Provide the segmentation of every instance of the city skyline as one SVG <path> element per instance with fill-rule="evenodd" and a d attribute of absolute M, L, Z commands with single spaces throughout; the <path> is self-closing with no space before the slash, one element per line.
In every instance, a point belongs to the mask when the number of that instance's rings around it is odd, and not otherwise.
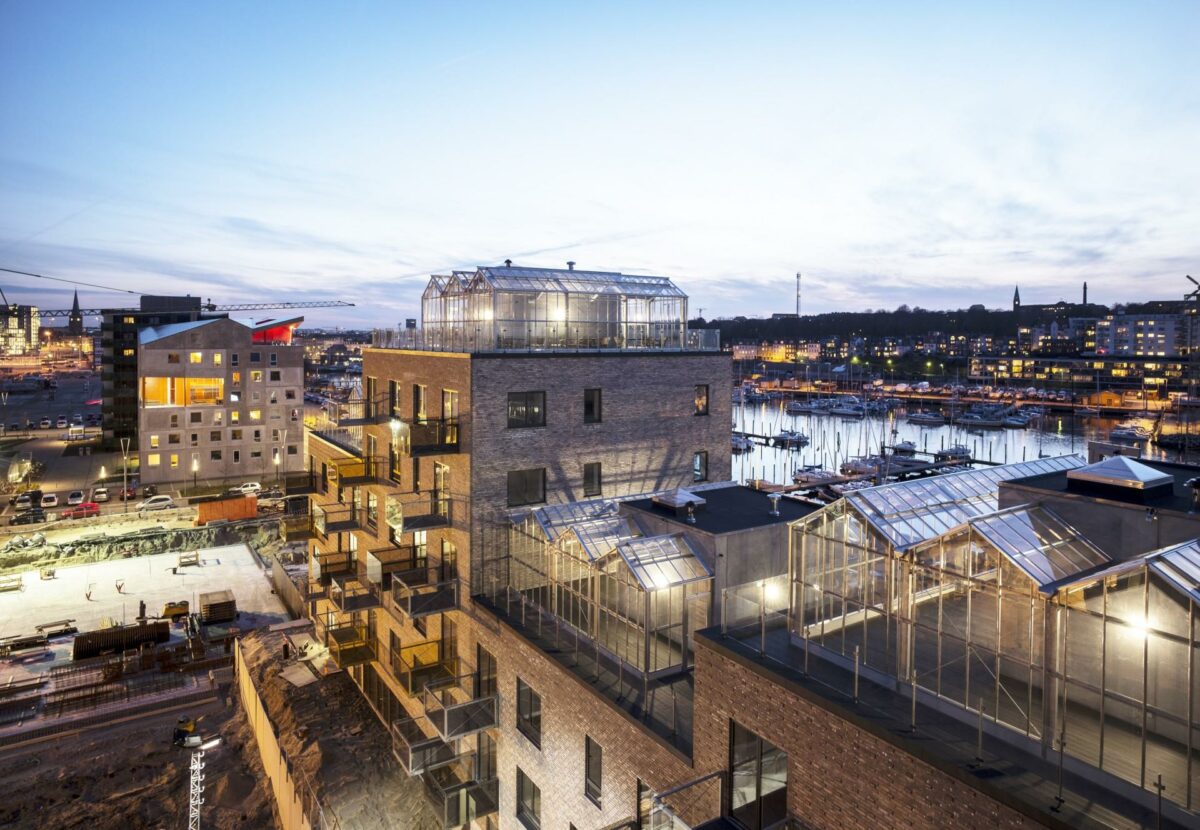
<path fill-rule="evenodd" d="M 0 128 L 0 266 L 149 293 L 192 293 L 219 302 L 344 298 L 356 308 L 306 313 L 310 325 L 390 325 L 415 315 L 427 275 L 502 261 L 668 275 L 689 292 L 693 316 L 766 315 L 794 310 L 794 271 L 803 271 L 805 313 L 900 306 L 1005 308 L 1018 283 L 1026 304 L 1077 300 L 1085 279 L 1095 303 L 1178 298 L 1197 269 L 1199 211 L 1189 197 L 1200 184 L 1200 163 L 1190 145 L 1200 121 L 1200 82 L 1176 66 L 1198 21 L 1195 5 L 1037 7 L 830 11 L 757 4 L 736 15 L 710 7 L 564 9 L 548 6 L 429 8 L 364 5 L 335 13 L 277 7 L 143 7 L 119 17 L 87 4 L 9 4 L 0 12 L 5 111 L 23 114 Z M 10 300 L 66 309 L 73 288 L 16 278 L 0 280 Z M 133 297 L 80 287 L 84 307 L 127 305 Z"/>

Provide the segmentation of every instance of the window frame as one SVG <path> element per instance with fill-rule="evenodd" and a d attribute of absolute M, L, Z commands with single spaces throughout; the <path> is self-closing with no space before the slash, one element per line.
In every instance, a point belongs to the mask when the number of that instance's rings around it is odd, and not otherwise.
<path fill-rule="evenodd" d="M 516 725 L 519 732 L 537 748 L 541 750 L 541 735 L 542 717 L 541 700 L 540 695 L 519 677 L 516 677 Z"/>
<path fill-rule="evenodd" d="M 602 808 L 603 758 L 603 747 L 589 736 L 585 734 L 584 795 L 598 808 Z"/>
<path fill-rule="evenodd" d="M 708 452 L 705 450 L 698 450 L 693 453 L 693 462 L 692 467 L 693 479 L 693 483 L 697 483 L 704 482 L 709 480 Z"/>
<path fill-rule="evenodd" d="M 603 491 L 603 482 L 602 463 L 599 461 L 585 462 L 583 466 L 583 495 L 586 497 L 598 497 L 602 495 Z M 590 481 L 589 473 L 594 471 L 594 481 Z"/>
<path fill-rule="evenodd" d="M 506 421 L 508 429 L 520 429 L 543 428 L 547 426 L 546 405 L 546 391 L 531 390 L 529 391 L 511 391 L 507 393 L 506 404 Z M 540 414 L 537 420 L 530 420 L 531 401 L 538 401 L 536 409 Z M 513 418 L 513 411 L 514 405 L 519 405 L 523 414 L 520 418 Z"/>
<path fill-rule="evenodd" d="M 515 814 L 517 819 L 522 825 L 530 830 L 540 830 L 541 826 L 540 814 L 541 790 L 519 766 L 516 769 L 516 795 Z"/>
<path fill-rule="evenodd" d="M 696 384 L 694 388 L 694 415 L 698 417 L 710 415 L 711 409 L 711 389 L 709 384 Z"/>
<path fill-rule="evenodd" d="M 601 388 L 584 388 L 583 416 L 583 422 L 587 424 L 603 423 L 603 396 Z M 589 403 L 592 411 L 589 415 Z M 594 395 L 594 400 L 589 399 Z"/>
<path fill-rule="evenodd" d="M 546 467 L 517 470 L 510 470 L 507 474 L 507 507 L 520 507 L 535 504 L 544 504 L 546 500 Z M 513 491 L 514 476 L 536 473 L 540 474 L 540 495 L 536 498 L 518 496 L 514 502 Z M 524 481 L 520 492 L 529 492 L 528 481 Z"/>

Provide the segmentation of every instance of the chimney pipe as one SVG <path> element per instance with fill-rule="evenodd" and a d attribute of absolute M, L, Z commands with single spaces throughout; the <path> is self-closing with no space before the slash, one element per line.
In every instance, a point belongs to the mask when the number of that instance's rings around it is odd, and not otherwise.
<path fill-rule="evenodd" d="M 573 261 L 567 261 L 568 270 L 573 271 L 576 263 Z"/>
<path fill-rule="evenodd" d="M 782 494 L 778 493 L 768 493 L 768 498 L 771 502 L 770 515 L 774 517 L 780 516 L 779 505 L 780 499 L 782 498 Z"/>
<path fill-rule="evenodd" d="M 505 260 L 504 261 L 505 267 L 511 267 L 512 265 L 512 261 L 511 259 L 507 259 Z"/>

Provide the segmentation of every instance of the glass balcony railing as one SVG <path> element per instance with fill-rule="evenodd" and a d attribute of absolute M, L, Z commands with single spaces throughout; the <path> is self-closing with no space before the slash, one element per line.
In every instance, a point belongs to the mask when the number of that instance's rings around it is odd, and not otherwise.
<path fill-rule="evenodd" d="M 354 568 L 351 554 L 347 551 L 325 551 L 315 550 L 310 560 L 310 574 L 313 579 L 327 585 L 334 575 L 354 572 Z"/>
<path fill-rule="evenodd" d="M 331 418 L 334 424 L 339 427 L 347 427 L 369 425 L 383 423 L 390 415 L 386 397 L 379 395 L 373 397 L 337 404 L 331 414 Z"/>
<path fill-rule="evenodd" d="M 393 722 L 391 728 L 393 743 L 393 753 L 406 773 L 411 776 L 420 774 L 455 761 L 457 756 L 455 748 L 447 743 L 440 737 L 427 735 L 421 726 L 420 720 L 412 718 L 405 718 Z"/>
<path fill-rule="evenodd" d="M 459 674 L 457 658 L 447 654 L 440 639 L 404 647 L 390 654 L 389 667 L 392 674 L 410 697 L 417 698 L 423 694 L 427 685 L 435 686 L 452 681 Z"/>
<path fill-rule="evenodd" d="M 422 567 L 398 573 L 393 576 L 391 583 L 391 595 L 392 607 L 402 616 L 413 619 L 451 610 L 458 606 L 458 577 L 438 580 L 438 568 Z"/>
<path fill-rule="evenodd" d="M 474 674 L 466 674 L 449 683 L 426 687 L 424 695 L 425 714 L 443 740 L 450 741 L 495 727 L 498 723 L 498 697 L 493 688 L 482 694 Z"/>
<path fill-rule="evenodd" d="M 333 577 L 329 588 L 328 597 L 335 607 L 345 614 L 374 608 L 380 606 L 380 595 L 378 590 L 369 583 L 362 583 L 354 572 Z"/>
<path fill-rule="evenodd" d="M 424 560 L 424 551 L 410 545 L 396 545 L 368 551 L 366 559 L 365 579 L 376 586 L 384 595 L 386 599 L 390 598 L 390 593 L 396 574 L 409 572 L 417 568 Z"/>
<path fill-rule="evenodd" d="M 363 525 L 364 515 L 365 510 L 349 505 L 340 504 L 323 506 L 315 504 L 312 507 L 312 517 L 314 530 L 321 536 L 360 529 Z"/>
<path fill-rule="evenodd" d="M 328 626 L 325 630 L 324 643 L 329 648 L 331 657 L 339 668 L 344 669 L 369 662 L 375 659 L 375 646 L 366 623 L 352 621 Z"/>
<path fill-rule="evenodd" d="M 472 756 L 461 756 L 453 762 L 428 771 L 422 777 L 431 802 L 446 828 L 463 826 L 477 819 L 496 812 L 498 805 L 498 782 L 494 777 L 484 781 L 477 780 Z"/>

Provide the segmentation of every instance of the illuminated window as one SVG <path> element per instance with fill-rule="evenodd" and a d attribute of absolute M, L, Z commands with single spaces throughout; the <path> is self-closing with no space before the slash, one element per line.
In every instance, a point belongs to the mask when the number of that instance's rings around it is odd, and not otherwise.
<path fill-rule="evenodd" d="M 197 365 L 202 363 L 202 352 L 191 352 L 189 355 L 189 360 L 190 364 Z"/>
<path fill-rule="evenodd" d="M 150 448 L 155 449 L 159 448 L 160 444 L 158 434 L 150 435 Z"/>
<path fill-rule="evenodd" d="M 240 422 L 240 414 L 237 410 L 230 412 L 230 420 L 231 424 L 236 424 Z"/>
<path fill-rule="evenodd" d="M 160 466 L 161 458 L 159 453 L 149 453 L 147 456 L 147 465 L 154 467 Z"/>
<path fill-rule="evenodd" d="M 131 316 L 127 316 L 122 318 L 124 324 L 131 325 L 135 323 L 135 318 Z"/>
<path fill-rule="evenodd" d="M 231 382 L 234 387 L 239 386 L 241 382 L 241 375 L 240 371 L 233 371 L 231 378 Z"/>
<path fill-rule="evenodd" d="M 222 353 L 216 351 L 213 355 L 213 365 L 217 366 L 221 366 L 223 362 L 223 358 Z"/>
<path fill-rule="evenodd" d="M 263 372 L 260 370 L 252 370 L 250 373 L 250 380 L 255 383 L 262 382 L 263 378 Z"/>
<path fill-rule="evenodd" d="M 261 420 L 261 410 L 257 409 L 252 409 L 248 412 L 250 420 L 255 421 Z"/>
<path fill-rule="evenodd" d="M 175 469 L 179 467 L 179 454 L 170 454 L 170 468 Z"/>
<path fill-rule="evenodd" d="M 123 349 L 122 355 L 125 357 L 132 357 L 135 353 L 135 349 L 129 348 Z"/>

